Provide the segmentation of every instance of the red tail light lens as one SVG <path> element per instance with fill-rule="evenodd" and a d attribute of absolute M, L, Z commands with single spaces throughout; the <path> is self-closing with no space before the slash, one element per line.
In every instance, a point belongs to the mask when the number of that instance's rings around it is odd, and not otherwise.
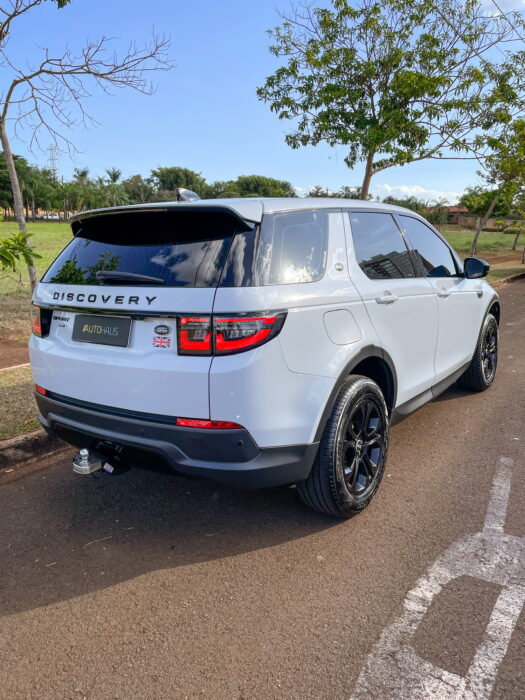
<path fill-rule="evenodd" d="M 274 315 L 262 316 L 242 316 L 214 317 L 215 354 L 229 354 L 251 349 L 265 343 L 278 334 L 282 327 L 287 313 L 279 313 Z"/>
<path fill-rule="evenodd" d="M 221 421 L 200 419 L 182 418 L 178 418 L 176 422 L 176 426 L 209 429 L 242 429 L 242 426 L 236 423 L 228 421 Z"/>
<path fill-rule="evenodd" d="M 38 337 L 42 337 L 42 332 L 41 311 L 40 307 L 36 306 L 37 305 L 32 305 L 31 310 L 31 318 L 32 330 L 33 334 Z"/>
<path fill-rule="evenodd" d="M 180 355 L 209 355 L 231 354 L 245 351 L 261 345 L 276 336 L 280 331 L 286 318 L 286 311 L 273 314 L 263 315 L 242 315 L 230 314 L 222 316 L 182 316 L 178 318 L 178 351 Z"/>
<path fill-rule="evenodd" d="M 47 390 L 41 386 L 35 383 L 34 388 L 36 392 L 37 393 L 43 396 L 44 396 L 47 394 Z"/>
<path fill-rule="evenodd" d="M 212 355 L 212 349 L 211 318 L 208 316 L 200 317 L 179 317 L 178 322 L 178 351 L 180 355 Z"/>

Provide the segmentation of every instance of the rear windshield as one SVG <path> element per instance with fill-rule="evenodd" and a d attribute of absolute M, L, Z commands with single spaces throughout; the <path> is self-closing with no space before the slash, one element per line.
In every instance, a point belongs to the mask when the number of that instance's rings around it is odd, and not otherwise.
<path fill-rule="evenodd" d="M 203 212 L 183 211 L 106 214 L 73 223 L 75 238 L 56 259 L 42 279 L 46 283 L 77 285 L 142 285 L 161 284 L 173 287 L 243 287 L 302 283 L 320 280 L 324 274 L 327 259 L 329 211 L 294 211 L 265 215 L 261 226 L 253 227 L 223 210 Z"/>
<path fill-rule="evenodd" d="M 171 287 L 210 287 L 217 286 L 230 246 L 235 234 L 250 227 L 226 212 L 201 212 L 195 211 L 165 212 L 136 212 L 132 213 L 105 215 L 74 223 L 75 237 L 54 262 L 43 277 L 42 282 L 75 285 L 106 285 L 111 283 L 111 276 L 96 273 L 125 273 L 136 278 L 129 280 L 116 276 L 112 283 L 124 286 L 128 284 L 152 284 L 147 279 L 141 280 L 140 276 L 156 278 L 158 282 Z"/>

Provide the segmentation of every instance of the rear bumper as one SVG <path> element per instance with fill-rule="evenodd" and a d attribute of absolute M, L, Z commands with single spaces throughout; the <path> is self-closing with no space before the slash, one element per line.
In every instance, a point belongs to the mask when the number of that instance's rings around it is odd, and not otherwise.
<path fill-rule="evenodd" d="M 40 422 L 47 431 L 78 447 L 85 447 L 99 452 L 107 457 L 116 454 L 123 460 L 136 467 L 150 467 L 163 464 L 185 475 L 203 477 L 241 488 L 256 488 L 287 484 L 305 479 L 309 474 L 319 443 L 262 448 L 257 445 L 247 430 L 215 430 L 177 427 L 174 423 L 174 418 L 121 410 L 87 403 L 57 395 L 43 396 L 35 394 L 40 413 Z"/>

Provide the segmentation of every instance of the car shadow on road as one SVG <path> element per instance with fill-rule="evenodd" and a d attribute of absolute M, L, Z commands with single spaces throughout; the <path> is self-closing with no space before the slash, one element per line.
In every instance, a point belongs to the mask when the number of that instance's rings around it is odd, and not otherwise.
<path fill-rule="evenodd" d="M 102 589 L 152 571 L 227 557 L 308 536 L 341 523 L 310 511 L 297 501 L 295 488 L 278 488 L 255 491 L 237 491 L 208 482 L 173 475 L 134 471 L 117 477 L 105 475 L 99 481 L 71 474 L 69 459 L 1 488 L 2 523 L 0 557 L 0 615 L 9 615 L 51 604 Z"/>

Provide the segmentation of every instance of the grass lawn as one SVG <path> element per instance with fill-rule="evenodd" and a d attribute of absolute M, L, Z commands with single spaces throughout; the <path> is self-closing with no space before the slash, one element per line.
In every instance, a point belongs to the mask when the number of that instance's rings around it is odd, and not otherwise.
<path fill-rule="evenodd" d="M 31 371 L 29 367 L 25 367 L 0 373 L 0 440 L 5 439 L 24 433 L 36 430 L 40 425 L 37 419 L 38 411 L 33 394 Z"/>
<path fill-rule="evenodd" d="M 23 266 L 19 275 L 0 273 L 0 339 L 19 339 L 25 342 L 29 336 L 30 330 L 29 322 L 30 290 L 27 271 Z M 71 230 L 68 224 L 54 222 L 28 223 L 28 229 L 30 233 L 34 234 L 31 240 L 35 249 L 42 257 L 35 262 L 39 279 L 56 256 L 65 246 L 71 238 Z M 0 238 L 6 237 L 17 230 L 17 225 L 13 222 L 0 222 Z"/>
<path fill-rule="evenodd" d="M 512 252 L 511 248 L 516 234 L 492 233 L 481 233 L 478 239 L 478 251 L 479 255 L 491 252 Z M 469 231 L 444 231 L 442 234 L 457 252 L 463 255 L 469 252 L 471 243 L 473 236 L 473 232 Z M 518 249 L 525 244 L 525 235 L 521 234 L 517 247 Z"/>

